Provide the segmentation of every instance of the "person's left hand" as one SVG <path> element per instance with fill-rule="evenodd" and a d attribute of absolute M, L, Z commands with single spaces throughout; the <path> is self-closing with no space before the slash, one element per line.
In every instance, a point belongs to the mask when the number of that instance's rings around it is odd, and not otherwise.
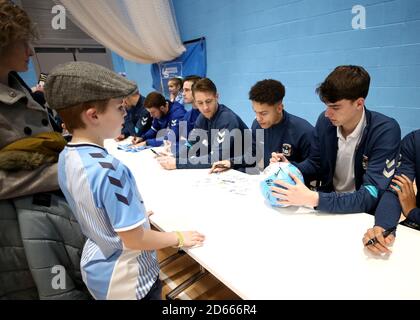
<path fill-rule="evenodd" d="M 399 186 L 390 185 L 392 189 L 396 191 L 401 205 L 404 216 L 407 217 L 412 209 L 416 208 L 416 198 L 414 190 L 413 182 L 406 176 L 403 173 L 402 176 L 395 175 L 392 181 Z"/>
<path fill-rule="evenodd" d="M 143 141 L 132 145 L 131 147 L 135 148 L 134 147 L 146 146 L 146 141 Z"/>
<path fill-rule="evenodd" d="M 221 160 L 223 161 L 218 161 L 213 163 L 212 168 L 211 168 L 209 173 L 219 173 L 227 170 L 231 168 L 231 164 L 230 160 Z"/>
<path fill-rule="evenodd" d="M 115 141 L 119 142 L 125 139 L 125 138 L 124 134 L 121 134 L 115 138 Z"/>
<path fill-rule="evenodd" d="M 318 206 L 319 200 L 319 196 L 317 192 L 312 191 L 306 187 L 304 183 L 296 176 L 290 173 L 290 177 L 291 177 L 297 185 L 293 185 L 288 183 L 280 180 L 275 180 L 274 183 L 282 187 L 276 187 L 274 186 L 271 188 L 273 197 L 280 198 L 277 203 L 283 205 L 301 206 L 305 206 L 303 205 L 314 207 Z"/>
<path fill-rule="evenodd" d="M 171 170 L 176 169 L 176 160 L 174 157 L 170 156 L 161 156 L 163 157 L 158 157 L 156 158 L 159 163 L 162 167 L 163 168 L 167 170 Z"/>
<path fill-rule="evenodd" d="M 38 84 L 34 87 L 30 89 L 32 89 L 32 92 L 36 92 L 38 91 L 44 93 L 44 86 L 40 84 Z"/>

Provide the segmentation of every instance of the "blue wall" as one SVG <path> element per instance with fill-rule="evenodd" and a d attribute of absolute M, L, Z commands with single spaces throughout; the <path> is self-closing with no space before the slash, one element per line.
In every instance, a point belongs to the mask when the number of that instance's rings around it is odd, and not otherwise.
<path fill-rule="evenodd" d="M 261 0 L 173 0 L 181 37 L 183 41 L 205 36 L 207 40 L 208 76 L 216 83 L 221 97 L 220 101 L 231 107 L 250 125 L 254 117 L 247 95 L 250 87 L 257 81 L 266 78 L 276 78 L 286 85 L 285 107 L 291 112 L 307 119 L 313 124 L 324 107 L 314 92 L 316 85 L 323 80 L 334 67 L 341 64 L 358 64 L 364 66 L 372 77 L 371 88 L 366 104 L 370 109 L 382 112 L 397 119 L 402 127 L 403 134 L 420 127 L 420 1 L 412 0 Z M 355 15 L 350 11 L 354 5 L 363 5 L 366 9 L 366 30 L 353 30 L 351 22 Z"/>
<path fill-rule="evenodd" d="M 37 85 L 38 81 L 38 80 L 32 58 L 31 57 L 28 67 L 28 71 L 19 73 L 19 74 L 21 77 L 30 88 L 31 88 Z"/>
<path fill-rule="evenodd" d="M 401 125 L 403 134 L 420 127 L 420 0 L 414 0 L 212 0 L 173 0 L 177 20 L 183 41 L 205 36 L 207 40 L 207 50 L 208 76 L 216 83 L 221 97 L 220 101 L 233 109 L 250 125 L 254 117 L 247 95 L 250 87 L 257 81 L 266 78 L 274 78 L 283 82 L 286 87 L 285 107 L 291 112 L 309 120 L 313 124 L 324 107 L 314 92 L 316 85 L 322 81 L 335 66 L 342 64 L 359 64 L 367 69 L 372 79 L 370 92 L 366 104 L 369 108 L 386 114 L 397 119 Z M 137 81 L 143 96 L 153 90 L 150 66 L 126 61 L 113 53 L 115 71 L 125 71 L 128 78 Z M 354 16 L 350 10 L 356 5 L 363 5 L 366 9 L 366 30 L 353 30 L 351 22 Z M 33 85 L 37 80 L 28 74 L 28 84 Z"/>

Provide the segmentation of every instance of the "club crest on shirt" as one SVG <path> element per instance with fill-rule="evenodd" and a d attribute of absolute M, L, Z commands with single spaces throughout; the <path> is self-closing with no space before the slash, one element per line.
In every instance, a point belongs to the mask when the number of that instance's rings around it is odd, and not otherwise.
<path fill-rule="evenodd" d="M 282 152 L 284 156 L 289 157 L 292 155 L 292 146 L 290 144 L 284 143 L 282 146 Z"/>
<path fill-rule="evenodd" d="M 365 155 L 363 155 L 362 162 L 362 166 L 364 170 L 367 170 L 368 164 L 368 160 L 369 160 L 367 156 Z"/>

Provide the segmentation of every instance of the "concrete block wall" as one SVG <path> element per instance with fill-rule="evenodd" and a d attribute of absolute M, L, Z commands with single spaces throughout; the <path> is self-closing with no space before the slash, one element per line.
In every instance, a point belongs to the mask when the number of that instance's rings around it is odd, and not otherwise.
<path fill-rule="evenodd" d="M 204 36 L 207 40 L 208 75 L 217 85 L 220 95 L 220 101 L 233 109 L 250 125 L 254 117 L 248 97 L 248 91 L 255 82 L 267 78 L 274 78 L 282 81 L 286 88 L 285 106 L 290 112 L 302 117 L 314 124 L 319 114 L 324 108 L 315 93 L 315 88 L 335 66 L 343 64 L 357 64 L 366 67 L 372 78 L 370 92 L 366 103 L 369 108 L 386 114 L 398 120 L 404 134 L 420 127 L 420 0 L 212 0 L 172 0 L 182 40 L 186 41 Z M 113 54 L 115 71 L 125 71 L 129 79 L 136 80 L 143 95 L 153 91 L 149 65 L 137 64 L 123 59 Z M 366 12 L 366 29 L 353 30 L 352 21 L 357 14 L 352 12 L 352 7 L 362 5 Z M 31 86 L 36 83 L 32 64 L 31 70 L 22 76 Z"/>
<path fill-rule="evenodd" d="M 247 95 L 250 87 L 257 81 L 266 78 L 274 78 L 283 82 L 286 87 L 285 105 L 290 112 L 305 118 L 314 124 L 318 115 L 324 108 L 315 93 L 316 85 L 322 81 L 335 66 L 343 64 L 356 64 L 364 66 L 372 76 L 371 87 L 367 102 L 369 108 L 396 118 L 405 134 L 420 127 L 420 0 L 266 0 L 262 1 L 246 0 L 173 0 L 177 21 L 183 41 L 205 36 L 207 41 L 208 75 L 216 84 L 220 93 L 221 101 L 233 109 L 250 125 L 254 117 Z M 366 11 L 366 29 L 352 29 L 352 21 L 357 14 L 352 12 L 352 7 L 362 5 Z"/>

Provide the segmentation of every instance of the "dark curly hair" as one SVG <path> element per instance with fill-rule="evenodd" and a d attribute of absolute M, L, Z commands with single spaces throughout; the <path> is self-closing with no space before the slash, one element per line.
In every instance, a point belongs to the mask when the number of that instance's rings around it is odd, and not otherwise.
<path fill-rule="evenodd" d="M 320 84 L 316 90 L 316 92 L 324 103 L 334 103 L 340 100 L 345 99 L 353 101 L 361 97 L 366 98 L 368 94 L 370 82 L 370 77 L 367 71 L 362 66 L 346 65 L 335 67 L 335 69 L 327 77 L 324 82 Z"/>
<path fill-rule="evenodd" d="M 0 54 L 2 54 L 4 49 L 15 41 L 24 40 L 32 41 L 38 39 L 38 33 L 34 25 L 31 21 L 27 13 L 23 9 L 16 5 L 10 0 L 0 0 Z"/>
<path fill-rule="evenodd" d="M 271 79 L 266 79 L 258 82 L 250 89 L 249 94 L 249 99 L 256 102 L 265 104 L 272 105 L 282 102 L 285 95 L 285 88 L 283 84 L 279 81 Z"/>

